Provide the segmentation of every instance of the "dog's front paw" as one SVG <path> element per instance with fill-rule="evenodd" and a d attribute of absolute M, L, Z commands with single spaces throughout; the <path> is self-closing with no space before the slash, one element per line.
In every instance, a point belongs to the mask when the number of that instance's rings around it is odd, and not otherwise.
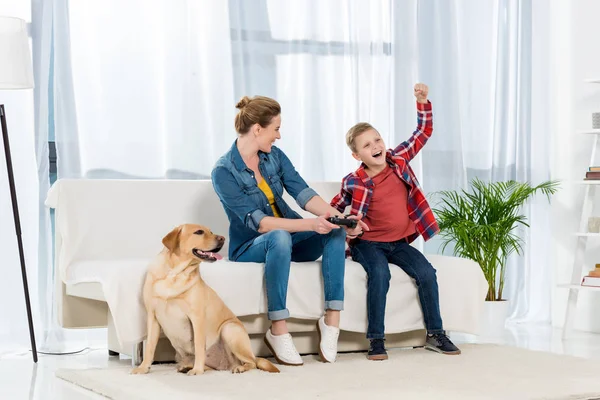
<path fill-rule="evenodd" d="M 193 367 L 194 366 L 184 365 L 179 365 L 177 368 L 177 372 L 182 373 L 186 373 L 192 369 Z"/>
<path fill-rule="evenodd" d="M 246 364 L 241 365 L 236 367 L 231 370 L 231 372 L 235 374 L 238 373 L 243 373 L 253 368 L 251 365 L 246 363 Z"/>
<path fill-rule="evenodd" d="M 194 375 L 202 375 L 204 373 L 204 369 L 203 368 L 201 369 L 197 368 L 193 368 L 187 372 L 187 375 L 191 376 Z"/>
<path fill-rule="evenodd" d="M 139 366 L 135 368 L 129 373 L 134 374 L 147 374 L 149 371 L 149 367 Z"/>

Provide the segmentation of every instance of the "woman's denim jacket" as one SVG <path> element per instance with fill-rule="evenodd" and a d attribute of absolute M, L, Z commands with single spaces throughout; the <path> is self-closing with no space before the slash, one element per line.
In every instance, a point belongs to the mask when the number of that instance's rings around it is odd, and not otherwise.
<path fill-rule="evenodd" d="M 236 146 L 237 139 L 229 151 L 218 160 L 211 174 L 213 186 L 226 212 L 230 223 L 229 234 L 229 259 L 234 261 L 243 253 L 256 237 L 260 235 L 258 231 L 261 220 L 267 216 L 274 216 L 269 203 L 265 195 L 258 187 L 253 171 L 246 166 Z M 270 187 L 274 195 L 276 204 L 281 213 L 283 218 L 296 219 L 302 218 L 299 214 L 292 210 L 283 199 L 284 188 L 296 201 L 303 210 L 309 200 L 317 194 L 302 178 L 282 150 L 274 146 L 270 153 L 259 152 L 259 171 Z"/>

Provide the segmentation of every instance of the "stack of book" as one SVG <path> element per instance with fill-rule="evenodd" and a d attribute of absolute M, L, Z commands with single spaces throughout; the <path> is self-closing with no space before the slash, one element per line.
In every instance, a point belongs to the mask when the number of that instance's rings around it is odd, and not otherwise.
<path fill-rule="evenodd" d="M 581 284 L 583 286 L 589 286 L 600 287 L 600 264 L 596 264 L 595 269 L 589 272 L 589 274 L 584 277 Z"/>
<path fill-rule="evenodd" d="M 596 166 L 593 166 L 588 168 L 588 173 L 587 171 L 586 176 L 585 180 L 600 180 L 600 167 Z"/>

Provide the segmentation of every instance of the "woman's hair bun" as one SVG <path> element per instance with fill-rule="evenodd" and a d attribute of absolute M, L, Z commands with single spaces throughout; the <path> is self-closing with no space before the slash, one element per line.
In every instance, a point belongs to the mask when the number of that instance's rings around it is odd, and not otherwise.
<path fill-rule="evenodd" d="M 236 108 L 241 110 L 245 107 L 250 103 L 250 99 L 248 96 L 244 96 L 236 105 Z"/>

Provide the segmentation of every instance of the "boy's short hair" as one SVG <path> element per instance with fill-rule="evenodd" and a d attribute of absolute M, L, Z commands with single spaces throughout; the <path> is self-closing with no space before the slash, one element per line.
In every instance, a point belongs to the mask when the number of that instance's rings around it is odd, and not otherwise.
<path fill-rule="evenodd" d="M 350 128 L 346 134 L 346 143 L 353 153 L 357 153 L 355 143 L 355 139 L 360 135 L 365 132 L 369 130 L 376 130 L 371 124 L 364 122 L 360 122 L 355 125 L 351 128 Z"/>

